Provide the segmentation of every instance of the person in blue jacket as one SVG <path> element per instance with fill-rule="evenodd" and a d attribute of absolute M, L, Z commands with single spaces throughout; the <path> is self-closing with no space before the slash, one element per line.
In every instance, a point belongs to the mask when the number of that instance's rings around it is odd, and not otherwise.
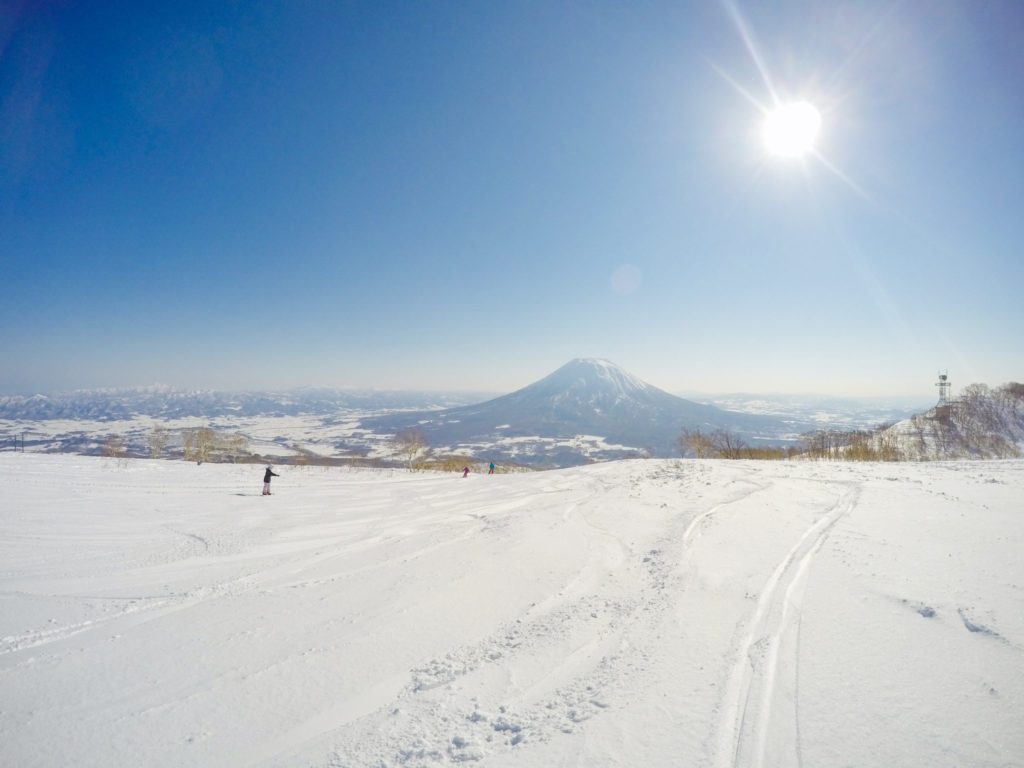
<path fill-rule="evenodd" d="M 263 495 L 271 495 L 270 486 L 271 478 L 275 476 L 279 476 L 278 474 L 272 471 L 271 465 L 268 465 L 265 472 L 263 490 Z"/>

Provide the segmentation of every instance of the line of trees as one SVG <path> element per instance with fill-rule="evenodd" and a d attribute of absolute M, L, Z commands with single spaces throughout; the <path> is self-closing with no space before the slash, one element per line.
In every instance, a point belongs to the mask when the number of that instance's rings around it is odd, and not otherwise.
<path fill-rule="evenodd" d="M 240 433 L 222 433 L 208 426 L 181 430 L 182 456 L 184 460 L 201 462 L 210 461 L 225 461 L 236 462 L 249 454 L 248 438 Z M 162 425 L 156 424 L 145 438 L 150 457 L 155 459 L 163 457 L 168 447 L 172 442 L 173 433 Z M 129 445 L 125 437 L 119 434 L 110 434 L 103 443 L 103 454 L 108 457 L 122 459 L 128 456 Z"/>
<path fill-rule="evenodd" d="M 899 461 L 905 459 L 894 436 L 883 431 L 889 425 L 884 425 L 876 430 L 818 430 L 804 435 L 798 444 L 787 446 L 772 446 L 750 447 L 736 434 L 721 429 L 708 432 L 684 429 L 677 440 L 681 455 L 703 458 L 770 460 L 781 460 L 799 458 L 862 461 Z"/>
<path fill-rule="evenodd" d="M 860 461 L 898 461 L 904 458 L 897 444 L 896 438 L 883 432 L 884 426 L 875 431 L 863 430 L 846 431 L 836 430 L 818 430 L 804 435 L 798 444 L 787 446 L 770 446 L 750 447 L 737 434 L 721 429 L 708 432 L 685 429 L 681 432 L 677 442 L 681 455 L 705 458 L 768 460 L 781 460 L 798 458 L 821 459 L 836 459 Z"/>
<path fill-rule="evenodd" d="M 855 461 L 900 461 L 906 459 L 896 437 L 887 431 L 891 424 L 883 424 L 873 430 L 818 430 L 804 435 L 801 442 L 800 456 L 813 459 L 835 459 Z"/>
<path fill-rule="evenodd" d="M 225 460 L 235 462 L 240 458 L 248 453 L 248 441 L 245 436 L 237 433 L 227 434 L 220 433 L 208 426 L 194 429 L 187 429 L 182 431 L 183 446 L 183 460 L 200 462 Z"/>
<path fill-rule="evenodd" d="M 776 446 L 751 447 L 737 434 L 721 429 L 705 432 L 699 429 L 684 429 L 676 442 L 682 456 L 701 458 L 776 460 L 793 458 L 799 454 L 800 450 L 793 446 L 782 447 Z"/>

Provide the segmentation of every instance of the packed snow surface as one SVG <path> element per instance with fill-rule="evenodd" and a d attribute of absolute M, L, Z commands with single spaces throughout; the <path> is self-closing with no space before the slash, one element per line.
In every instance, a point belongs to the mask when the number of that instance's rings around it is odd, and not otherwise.
<path fill-rule="evenodd" d="M 262 467 L 11 454 L 0 456 L 0 760 L 3 766 L 433 766 L 463 763 L 493 766 L 1021 766 L 1024 754 L 1024 463 L 847 464 L 648 460 L 610 463 L 549 472 L 487 476 L 279 467 L 271 497 L 261 497 Z"/>

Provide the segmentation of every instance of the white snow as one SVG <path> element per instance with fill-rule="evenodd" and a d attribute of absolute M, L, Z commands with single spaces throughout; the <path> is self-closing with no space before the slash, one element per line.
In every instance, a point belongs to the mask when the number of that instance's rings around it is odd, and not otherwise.
<path fill-rule="evenodd" d="M 788 462 L 623 461 L 550 472 L 469 476 L 378 470 L 278 467 L 271 497 L 261 497 L 262 467 L 5 453 L 0 467 L 0 766 L 432 766 L 465 763 L 492 766 L 1011 766 L 1024 762 L 1024 461 L 879 464 Z"/>

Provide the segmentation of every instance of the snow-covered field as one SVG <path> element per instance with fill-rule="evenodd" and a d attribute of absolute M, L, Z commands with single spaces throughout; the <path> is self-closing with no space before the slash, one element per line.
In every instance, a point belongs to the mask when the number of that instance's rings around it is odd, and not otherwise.
<path fill-rule="evenodd" d="M 155 426 L 163 428 L 171 438 L 167 447 L 181 456 L 181 431 L 209 427 L 223 434 L 240 434 L 246 436 L 248 450 L 255 455 L 278 460 L 298 457 L 303 451 L 324 457 L 350 457 L 354 454 L 369 458 L 392 458 L 396 452 L 392 444 L 392 434 L 377 435 L 360 428 L 359 419 L 375 411 L 350 411 L 329 416 L 312 414 L 288 416 L 236 416 L 160 418 L 139 415 L 124 419 L 88 419 L 0 420 L 0 444 L 15 445 L 18 439 L 24 439 L 33 451 L 41 452 L 102 454 L 105 442 L 112 436 L 122 437 L 130 449 L 140 455 L 149 455 L 149 439 Z"/>
<path fill-rule="evenodd" d="M 261 497 L 259 467 L 7 453 L 0 462 L 0 766 L 432 766 L 463 762 L 494 766 L 1024 766 L 1024 462 L 871 465 L 633 460 L 539 473 L 486 476 L 282 467 L 271 497 Z"/>

